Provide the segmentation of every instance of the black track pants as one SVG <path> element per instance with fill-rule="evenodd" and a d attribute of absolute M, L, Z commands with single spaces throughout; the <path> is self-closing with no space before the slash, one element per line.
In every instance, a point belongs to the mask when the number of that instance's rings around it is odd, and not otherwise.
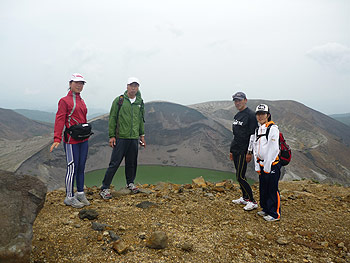
<path fill-rule="evenodd" d="M 125 156 L 125 171 L 126 181 L 127 185 L 134 182 L 136 175 L 137 166 L 138 146 L 138 139 L 117 139 L 116 144 L 113 149 L 109 166 L 105 174 L 104 180 L 103 180 L 101 189 L 109 188 L 114 176 L 122 161 Z"/>
<path fill-rule="evenodd" d="M 246 174 L 247 164 L 245 157 L 245 154 L 233 154 L 233 159 L 236 170 L 236 178 L 240 186 L 242 193 L 243 198 L 253 202 L 255 202 L 253 195 L 252 189 L 247 181 L 245 174 Z"/>

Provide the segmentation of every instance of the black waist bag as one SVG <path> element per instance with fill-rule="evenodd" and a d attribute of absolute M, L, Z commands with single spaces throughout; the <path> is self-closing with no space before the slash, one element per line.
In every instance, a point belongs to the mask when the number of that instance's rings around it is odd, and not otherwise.
<path fill-rule="evenodd" d="M 74 125 L 69 128 L 66 128 L 64 133 L 65 135 L 65 140 L 68 141 L 68 136 L 66 135 L 70 135 L 73 139 L 78 140 L 83 140 L 88 138 L 94 133 L 90 130 L 92 130 L 92 127 L 90 123 L 84 123 L 80 124 Z"/>

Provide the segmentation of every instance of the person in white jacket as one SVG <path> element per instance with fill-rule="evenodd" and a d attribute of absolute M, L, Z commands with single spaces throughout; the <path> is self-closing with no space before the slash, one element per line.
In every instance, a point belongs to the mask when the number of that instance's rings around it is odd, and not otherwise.
<path fill-rule="evenodd" d="M 252 153 L 254 157 L 255 170 L 259 175 L 260 205 L 263 209 L 257 213 L 261 216 L 267 221 L 276 221 L 280 219 L 281 208 L 280 207 L 280 194 L 278 188 L 278 183 L 280 176 L 280 170 L 281 166 L 279 162 L 279 131 L 278 127 L 271 119 L 269 108 L 266 104 L 261 104 L 256 107 L 256 116 L 259 126 L 254 134 L 250 138 L 250 143 L 248 149 L 248 153 L 246 157 L 248 163 L 251 159 Z"/>

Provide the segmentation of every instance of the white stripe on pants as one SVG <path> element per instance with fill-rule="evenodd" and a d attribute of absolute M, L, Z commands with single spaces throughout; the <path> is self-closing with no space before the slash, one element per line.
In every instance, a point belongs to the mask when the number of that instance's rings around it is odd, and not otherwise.
<path fill-rule="evenodd" d="M 74 180 L 74 163 L 72 145 L 70 144 L 64 144 L 65 146 L 66 153 L 67 167 L 67 171 L 65 180 L 66 192 L 67 197 L 73 197 L 73 190 L 74 184 L 73 186 Z"/>

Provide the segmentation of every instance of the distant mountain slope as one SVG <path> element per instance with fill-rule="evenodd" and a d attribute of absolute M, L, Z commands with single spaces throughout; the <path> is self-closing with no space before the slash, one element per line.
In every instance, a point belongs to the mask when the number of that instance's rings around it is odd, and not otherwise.
<path fill-rule="evenodd" d="M 229 171 L 234 171 L 233 164 L 229 159 L 229 147 L 232 139 L 231 124 L 236 111 L 232 101 L 222 101 L 220 102 L 210 102 L 193 105 L 189 107 L 177 104 L 165 102 L 151 102 L 145 104 L 145 128 L 147 147 L 139 151 L 139 164 L 153 164 L 197 167 Z M 350 127 L 314 110 L 294 101 L 252 101 L 247 105 L 254 109 L 258 103 L 265 102 L 270 106 L 273 119 L 285 136 L 292 149 L 293 154 L 292 161 L 283 171 L 283 180 L 288 180 L 308 178 L 323 182 L 334 182 L 349 185 L 350 181 Z M 35 154 L 21 165 L 17 171 L 19 173 L 35 174 L 43 178 L 49 185 L 49 190 L 64 186 L 65 166 L 64 152 L 62 147 L 50 154 L 48 152 L 48 146 Z M 89 141 L 89 154 L 86 166 L 86 171 L 94 170 L 107 167 L 112 149 L 108 146 L 108 113 L 91 121 L 95 133 Z M 252 163 L 249 165 L 248 176 L 253 179 L 257 179 L 256 173 L 252 171 Z"/>
<path fill-rule="evenodd" d="M 0 108 L 0 169 L 8 171 L 15 171 L 22 163 L 24 161 L 43 148 L 52 138 L 51 134 L 53 130 L 52 125 L 31 120 L 11 110 Z"/>
<path fill-rule="evenodd" d="M 45 135 L 52 133 L 53 125 L 46 124 L 31 120 L 16 112 L 12 110 L 0 108 L 0 139 L 14 140 L 32 138 L 30 137 Z"/>
<path fill-rule="evenodd" d="M 37 110 L 19 109 L 14 109 L 14 111 L 32 120 L 34 120 L 40 122 L 44 122 L 54 124 L 55 120 L 56 114 L 55 112 L 49 112 Z M 87 116 L 88 120 L 98 117 L 107 113 L 105 111 L 98 109 L 88 109 L 88 114 Z"/>
<path fill-rule="evenodd" d="M 55 121 L 55 113 L 51 112 L 47 112 L 38 110 L 18 109 L 14 109 L 14 111 L 30 119 L 35 120 L 41 122 L 52 123 L 52 125 Z"/>
<path fill-rule="evenodd" d="M 350 126 L 350 113 L 345 113 L 347 114 L 335 114 L 329 116 L 331 117 L 349 126 Z"/>

